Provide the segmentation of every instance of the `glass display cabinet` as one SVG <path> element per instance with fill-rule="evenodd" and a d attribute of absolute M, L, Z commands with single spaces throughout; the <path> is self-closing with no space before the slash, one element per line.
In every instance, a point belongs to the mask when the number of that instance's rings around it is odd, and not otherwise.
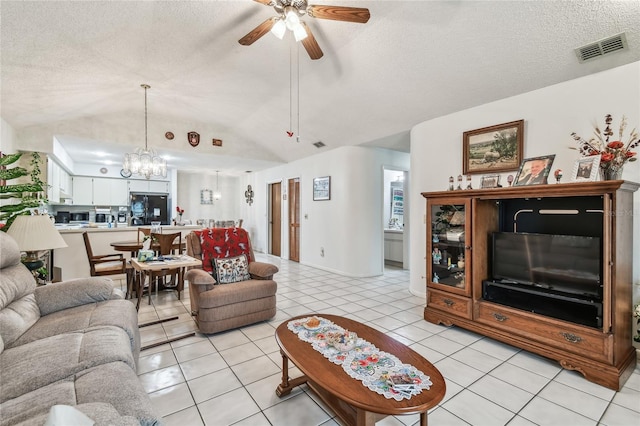
<path fill-rule="evenodd" d="M 450 200 L 439 200 L 428 203 L 427 207 L 430 223 L 428 228 L 427 255 L 432 258 L 427 263 L 427 287 L 467 296 L 471 296 L 470 275 L 470 263 L 471 259 L 470 252 L 471 246 L 470 242 L 471 234 L 467 228 L 467 224 L 470 223 L 470 208 L 468 200 L 454 199 Z"/>

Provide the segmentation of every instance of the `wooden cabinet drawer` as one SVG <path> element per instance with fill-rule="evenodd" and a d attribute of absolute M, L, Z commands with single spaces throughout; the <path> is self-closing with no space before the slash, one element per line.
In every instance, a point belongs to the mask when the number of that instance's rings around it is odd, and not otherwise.
<path fill-rule="evenodd" d="M 468 319 L 472 319 L 472 300 L 468 298 L 428 288 L 427 291 L 427 307 L 443 311 L 463 317 Z"/>
<path fill-rule="evenodd" d="M 478 307 L 478 321 L 523 337 L 582 355 L 590 358 L 612 362 L 611 347 L 613 341 L 612 336 L 597 330 L 575 325 L 561 321 L 505 307 L 487 302 L 479 302 Z"/>

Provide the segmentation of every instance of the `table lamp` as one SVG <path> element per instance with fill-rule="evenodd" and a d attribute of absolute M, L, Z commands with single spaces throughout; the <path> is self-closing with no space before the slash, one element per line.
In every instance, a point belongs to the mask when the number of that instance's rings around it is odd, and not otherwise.
<path fill-rule="evenodd" d="M 48 215 L 19 215 L 13 222 L 7 232 L 17 243 L 20 250 L 26 252 L 26 256 L 22 261 L 29 270 L 33 271 L 42 267 L 44 263 L 38 256 L 38 252 L 53 249 L 67 247 L 66 243 L 59 233 Z"/>

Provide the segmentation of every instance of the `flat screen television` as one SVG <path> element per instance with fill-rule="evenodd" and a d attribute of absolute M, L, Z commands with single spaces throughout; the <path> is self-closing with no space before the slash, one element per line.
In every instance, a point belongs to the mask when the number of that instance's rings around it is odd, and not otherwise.
<path fill-rule="evenodd" d="M 556 293 L 568 294 L 591 298 L 602 299 L 602 291 L 601 278 L 602 274 L 601 239 L 597 237 L 524 233 L 494 232 L 492 240 L 492 277 L 495 282 L 535 287 Z"/>

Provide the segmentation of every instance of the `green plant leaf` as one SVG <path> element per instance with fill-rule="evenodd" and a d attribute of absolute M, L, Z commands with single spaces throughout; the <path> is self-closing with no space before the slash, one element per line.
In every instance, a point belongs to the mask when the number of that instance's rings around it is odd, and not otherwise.
<path fill-rule="evenodd" d="M 17 153 L 15 154 L 11 154 L 0 157 L 0 166 L 6 166 L 12 164 L 17 161 L 21 157 L 23 153 Z"/>

